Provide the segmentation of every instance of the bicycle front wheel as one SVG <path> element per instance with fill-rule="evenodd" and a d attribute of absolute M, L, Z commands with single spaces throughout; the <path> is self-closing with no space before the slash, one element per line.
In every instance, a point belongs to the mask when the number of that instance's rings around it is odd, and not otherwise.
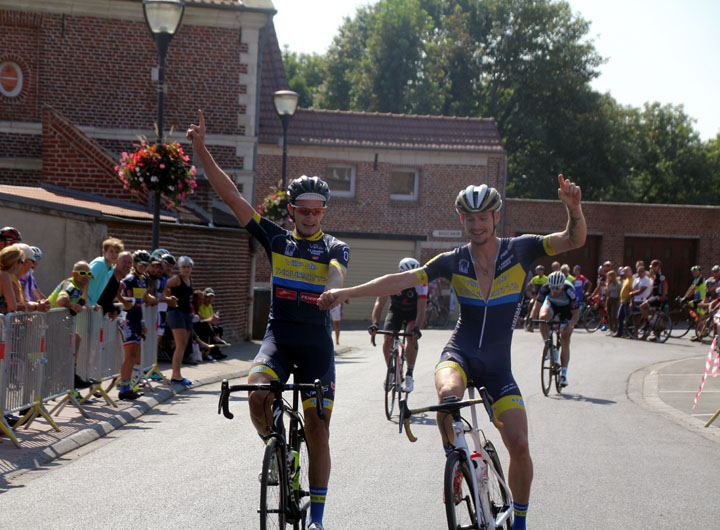
<path fill-rule="evenodd" d="M 497 521 L 500 516 L 506 512 L 512 512 L 512 504 L 509 499 L 505 489 L 500 484 L 499 478 L 504 479 L 504 475 L 500 461 L 496 450 L 492 442 L 488 440 L 483 447 L 488 454 L 493 465 L 496 471 L 497 475 L 490 470 L 488 472 L 488 489 L 489 503 L 494 520 Z M 497 527 L 506 530 L 511 530 L 512 521 L 512 517 L 508 517 L 502 525 Z"/>
<path fill-rule="evenodd" d="M 591 333 L 596 331 L 600 328 L 603 319 L 601 311 L 596 307 L 591 306 L 587 306 L 583 314 L 583 323 L 587 331 Z"/>
<path fill-rule="evenodd" d="M 292 449 L 297 452 L 298 456 L 297 461 L 297 466 L 293 471 L 291 475 L 291 484 L 293 495 L 293 499 L 298 510 L 299 518 L 294 523 L 294 529 L 297 530 L 306 528 L 307 519 L 309 515 L 310 506 L 311 502 L 310 497 L 309 474 L 309 455 L 307 445 L 304 434 L 304 430 L 299 430 L 296 440 L 292 445 Z"/>
<path fill-rule="evenodd" d="M 661 314 L 656 323 L 655 328 L 657 338 L 658 342 L 665 343 L 672 334 L 673 325 L 671 319 L 667 313 Z"/>
<path fill-rule="evenodd" d="M 286 501 L 286 482 L 283 473 L 283 458 L 281 444 L 274 439 L 266 446 L 261 474 L 260 517 L 260 530 L 268 530 L 285 529 L 287 508 Z"/>
<path fill-rule="evenodd" d="M 688 313 L 688 312 L 681 309 L 670 310 L 669 314 L 672 324 L 672 330 L 669 337 L 676 338 L 683 338 L 687 333 L 695 328 L 695 321 Z"/>
<path fill-rule="evenodd" d="M 544 347 L 541 360 L 541 385 L 543 393 L 546 397 L 549 393 L 553 375 L 553 356 L 551 343 L 547 342 Z"/>
<path fill-rule="evenodd" d="M 474 529 L 479 529 L 478 514 L 474 499 L 475 486 L 472 480 L 472 476 L 468 468 L 464 454 L 459 451 L 453 451 L 447 455 L 444 479 L 444 499 L 449 530 Z"/>
<path fill-rule="evenodd" d="M 391 420 L 392 415 L 394 408 L 396 391 L 397 393 L 399 390 L 398 383 L 395 378 L 396 376 L 396 360 L 393 354 L 391 355 L 388 363 L 385 382 L 385 412 L 387 420 Z"/>

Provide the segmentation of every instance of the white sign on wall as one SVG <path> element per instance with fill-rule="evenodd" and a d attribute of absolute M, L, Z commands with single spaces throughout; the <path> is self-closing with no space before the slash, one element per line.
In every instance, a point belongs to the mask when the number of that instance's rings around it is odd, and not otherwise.
<path fill-rule="evenodd" d="M 432 236 L 438 238 L 458 238 L 462 237 L 462 230 L 432 230 Z"/>

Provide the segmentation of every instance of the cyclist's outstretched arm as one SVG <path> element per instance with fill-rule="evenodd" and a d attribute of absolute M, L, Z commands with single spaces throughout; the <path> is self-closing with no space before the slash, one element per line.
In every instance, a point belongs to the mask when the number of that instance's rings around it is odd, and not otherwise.
<path fill-rule="evenodd" d="M 328 290 L 321 295 L 319 302 L 319 309 L 324 310 L 329 309 L 340 303 L 350 298 L 365 296 L 380 296 L 389 295 L 420 284 L 421 282 L 417 275 L 415 270 L 412 270 L 379 277 L 358 286 L 341 289 L 336 289 Z"/>
<path fill-rule="evenodd" d="M 581 206 L 581 188 L 568 179 L 564 179 L 562 174 L 558 176 L 558 197 L 566 206 L 568 217 L 567 225 L 564 231 L 556 233 L 550 235 L 550 244 L 555 253 L 562 253 L 582 246 L 585 242 L 587 231 L 586 223 Z"/>
<path fill-rule="evenodd" d="M 243 227 L 249 224 L 255 212 L 252 206 L 245 200 L 232 180 L 217 164 L 205 145 L 205 136 L 206 130 L 203 112 L 198 109 L 198 124 L 191 124 L 186 133 L 186 138 L 192 142 L 193 150 L 199 158 L 208 180 L 217 194 L 232 210 L 238 220 Z"/>

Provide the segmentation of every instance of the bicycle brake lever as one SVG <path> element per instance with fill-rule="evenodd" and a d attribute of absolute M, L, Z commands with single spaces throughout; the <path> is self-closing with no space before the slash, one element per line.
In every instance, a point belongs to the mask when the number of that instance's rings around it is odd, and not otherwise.
<path fill-rule="evenodd" d="M 324 405 L 324 392 L 322 384 L 320 380 L 316 379 L 314 383 L 316 394 L 317 399 L 316 404 L 316 408 L 319 418 L 325 420 Z"/>
<path fill-rule="evenodd" d="M 221 389 L 219 401 L 218 406 L 218 415 L 222 412 L 224 416 L 228 419 L 233 419 L 234 415 L 230 412 L 229 407 L 229 397 L 230 393 L 228 380 L 223 380 L 221 384 Z"/>

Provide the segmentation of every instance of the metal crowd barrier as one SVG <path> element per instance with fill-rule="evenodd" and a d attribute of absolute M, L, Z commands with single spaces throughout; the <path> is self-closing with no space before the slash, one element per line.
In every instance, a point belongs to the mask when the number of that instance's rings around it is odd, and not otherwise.
<path fill-rule="evenodd" d="M 52 419 L 51 414 L 57 414 L 69 403 L 73 404 L 83 416 L 88 417 L 82 406 L 93 394 L 103 397 L 108 406 L 117 406 L 108 393 L 117 383 L 124 354 L 122 333 L 116 321 L 103 316 L 102 311 L 85 308 L 73 318 L 67 309 L 61 308 L 45 313 L 30 313 L 18 312 L 0 316 L 0 429 L 19 447 L 19 443 L 13 431 L 24 425 L 26 429 L 38 416 L 42 416 L 59 432 L 58 427 Z M 148 377 L 157 374 L 156 378 L 171 384 L 157 368 L 157 306 L 143 308 L 147 333 L 142 345 L 142 378 L 152 391 Z M 74 389 L 75 373 L 82 378 L 94 382 L 86 396 L 82 397 Z M 16 412 L 23 416 L 11 428 L 5 415 Z M 44 407 L 46 401 L 61 398 L 50 414 Z M 110 380 L 106 388 L 101 385 Z"/>

